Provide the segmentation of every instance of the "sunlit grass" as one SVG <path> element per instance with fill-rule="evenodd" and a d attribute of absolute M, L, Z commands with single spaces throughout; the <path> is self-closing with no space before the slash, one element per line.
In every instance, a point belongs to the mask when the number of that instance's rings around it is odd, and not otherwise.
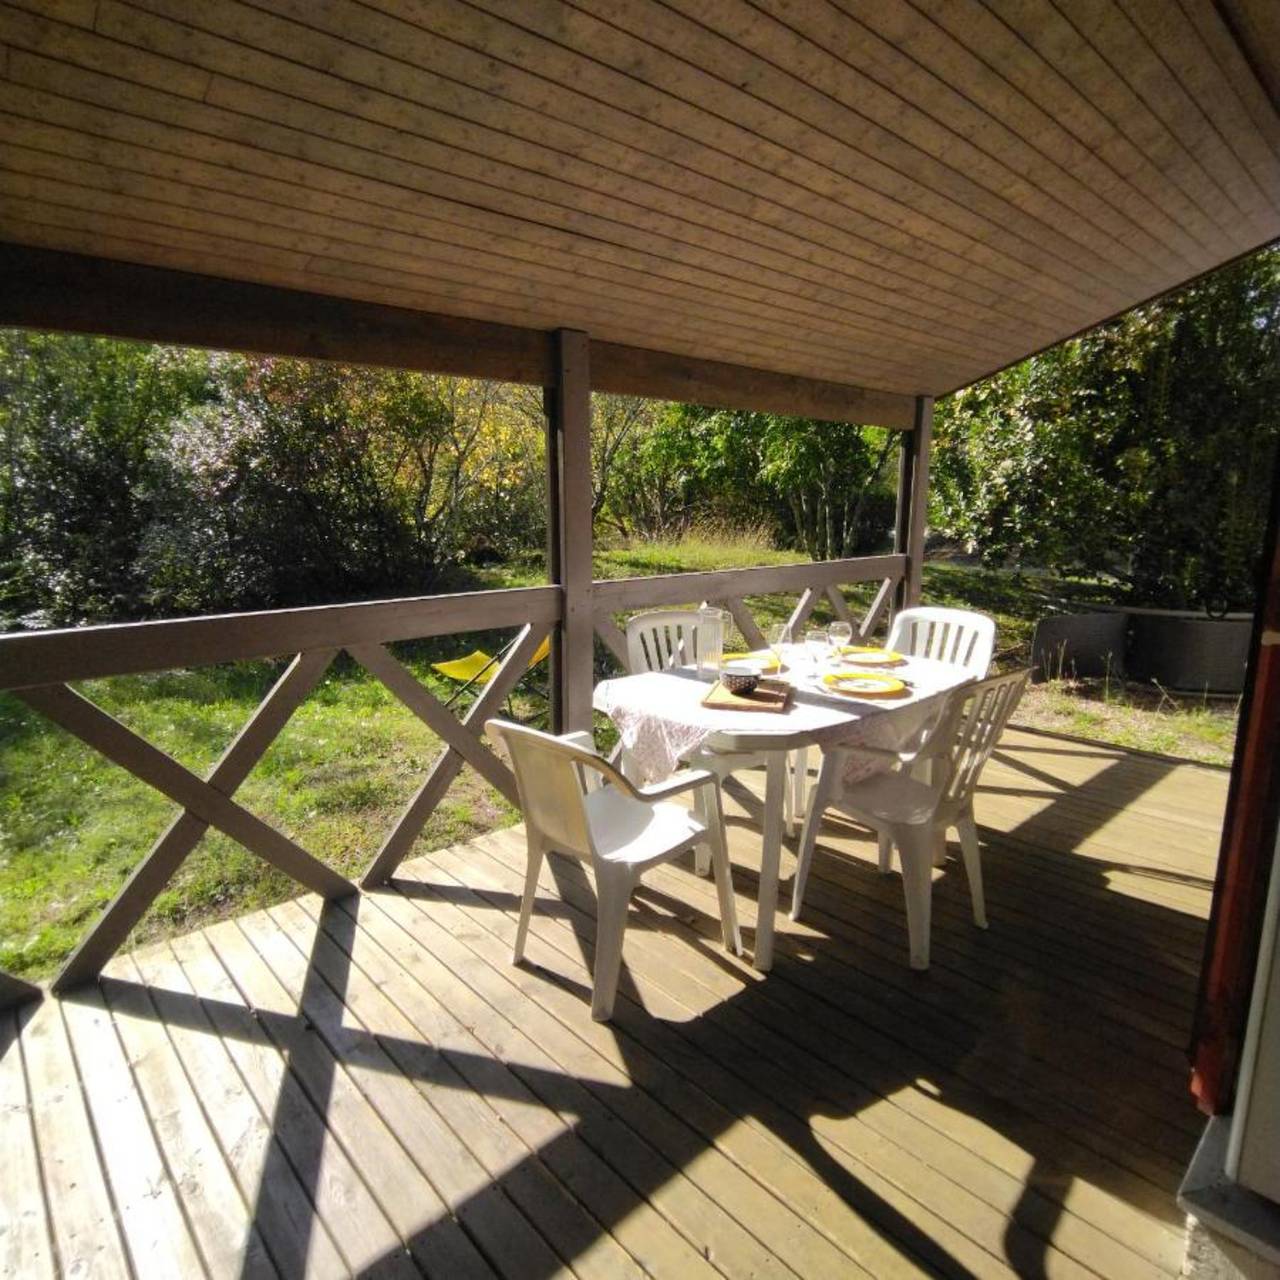
<path fill-rule="evenodd" d="M 0 773 L 4 785 L 0 817 L 0 969 L 43 977 L 61 961 L 174 815 L 175 806 L 12 698 L 0 696 Z M 356 877 L 368 863 L 441 750 L 438 740 L 379 684 L 350 663 L 331 672 L 297 712 L 236 795 L 237 800 L 346 876 Z M 273 682 L 282 664 L 257 663 L 89 682 L 81 690 L 130 727 L 198 773 L 206 773 Z M 296 884 L 218 832 L 209 832 L 153 907 L 132 941 L 188 929 L 211 919 L 280 900 L 297 890 Z M 517 820 L 509 803 L 465 768 L 419 838 L 421 851 L 451 843 Z M 525 696 L 520 710 L 537 722 L 543 703 Z M 422 677 L 429 655 L 409 659 Z M 438 690 L 447 696 L 447 684 L 432 675 Z"/>

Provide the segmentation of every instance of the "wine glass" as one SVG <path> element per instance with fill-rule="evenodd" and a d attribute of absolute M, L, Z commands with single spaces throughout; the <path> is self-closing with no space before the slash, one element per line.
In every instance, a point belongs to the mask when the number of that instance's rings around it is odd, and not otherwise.
<path fill-rule="evenodd" d="M 784 664 L 783 650 L 793 645 L 793 633 L 790 624 L 785 622 L 780 622 L 771 625 L 768 629 L 766 638 L 770 649 L 778 663 L 778 669 L 780 672 Z"/>
<path fill-rule="evenodd" d="M 830 643 L 833 661 L 839 661 L 844 657 L 843 648 L 848 645 L 852 639 L 853 629 L 849 622 L 841 621 L 833 621 L 828 627 L 827 632 Z"/>
<path fill-rule="evenodd" d="M 805 632 L 805 645 L 810 661 L 814 677 L 818 674 L 824 656 L 827 652 L 828 647 L 827 634 L 821 630 L 813 629 Z"/>

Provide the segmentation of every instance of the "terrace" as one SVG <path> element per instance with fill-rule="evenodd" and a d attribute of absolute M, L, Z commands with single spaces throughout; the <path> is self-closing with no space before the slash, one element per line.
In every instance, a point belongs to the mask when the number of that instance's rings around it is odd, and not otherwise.
<path fill-rule="evenodd" d="M 519 828 L 406 861 L 386 887 L 331 903 L 309 896 L 111 960 L 99 985 L 6 1015 L 0 1034 L 8 1246 L 24 1274 L 162 1275 L 438 1274 L 443 1275 L 1179 1275 L 1184 1227 L 1173 1196 L 1200 1129 L 1184 1085 L 1186 1044 L 1226 789 L 1226 772 L 1015 730 L 986 774 L 978 806 L 993 927 L 980 935 L 968 923 L 967 890 L 954 859 L 936 882 L 935 962 L 927 976 L 906 969 L 901 890 L 876 872 L 873 841 L 835 820 L 823 829 L 806 922 L 785 927 L 769 977 L 720 951 L 712 886 L 679 866 L 651 878 L 633 911 L 619 1011 L 610 1027 L 589 1018 L 594 896 L 579 866 L 556 857 L 546 873 L 527 966 L 508 964 L 525 857 Z M 739 910 L 750 941 L 759 851 L 757 774 L 728 804 Z"/>
<path fill-rule="evenodd" d="M 808 921 L 782 927 L 770 975 L 720 954 L 705 883 L 679 868 L 659 873 L 638 899 L 616 1023 L 589 1020 L 592 897 L 578 873 L 553 859 L 527 968 L 507 964 L 519 865 L 518 831 L 416 857 L 416 836 L 465 763 L 510 797 L 513 779 L 477 730 L 549 635 L 553 724 L 589 728 L 596 639 L 618 654 L 617 616 L 656 604 L 716 601 L 757 644 L 748 596 L 786 592 L 800 623 L 820 604 L 848 614 L 847 586 L 872 584 L 862 635 L 920 597 L 934 399 L 1280 236 L 1280 85 L 1274 8 L 1263 0 L 1176 3 L 787 5 L 762 3 L 452 4 L 22 0 L 0 5 L 0 323 L 460 374 L 543 387 L 548 418 L 549 583 L 535 588 L 0 637 L 0 686 L 172 800 L 177 816 L 47 990 L 0 973 L 0 1272 L 16 1275 L 434 1274 L 1177 1275 L 1185 1223 L 1174 1196 L 1200 1127 L 1183 1076 L 1194 1014 L 1196 1091 L 1207 1112 L 1230 1111 L 1258 947 L 1274 829 L 1280 664 L 1280 552 L 1272 539 L 1234 774 L 1015 730 L 984 777 L 979 802 L 993 929 L 967 928 L 954 860 L 938 874 L 934 968 L 906 969 L 900 887 L 875 875 L 871 845 L 849 825 L 823 828 Z M 893 554 L 870 559 L 592 583 L 589 504 L 592 389 L 886 426 L 902 433 Z M 343 649 L 439 737 L 441 752 L 356 887 L 236 801 L 236 789 Z M 93 678 L 271 657 L 289 661 L 282 678 L 208 777 L 199 777 L 104 713 L 73 686 Z M 134 953 L 120 950 L 133 926 L 211 826 L 318 894 Z M 499 675 L 462 721 L 429 695 L 389 647 L 406 640 L 505 628 L 517 639 Z M 760 852 L 758 777 L 748 776 L 729 813 L 739 909 L 750 933 Z"/>

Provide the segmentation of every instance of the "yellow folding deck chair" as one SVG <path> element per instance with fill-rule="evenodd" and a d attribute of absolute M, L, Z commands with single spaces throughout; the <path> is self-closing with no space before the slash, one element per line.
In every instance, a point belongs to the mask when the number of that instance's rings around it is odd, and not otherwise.
<path fill-rule="evenodd" d="M 445 705 L 452 706 L 455 701 L 473 687 L 488 685 L 495 676 L 502 662 L 515 642 L 514 638 L 494 656 L 478 649 L 463 657 L 432 664 L 432 668 L 447 678 L 459 683 L 459 687 L 450 697 Z M 550 652 L 550 636 L 541 643 L 529 661 L 526 672 L 547 659 Z"/>

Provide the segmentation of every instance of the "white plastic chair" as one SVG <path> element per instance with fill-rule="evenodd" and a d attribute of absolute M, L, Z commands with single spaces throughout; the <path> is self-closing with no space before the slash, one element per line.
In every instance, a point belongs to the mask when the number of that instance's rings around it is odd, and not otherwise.
<path fill-rule="evenodd" d="M 929 963 L 932 874 L 935 850 L 949 828 L 958 829 L 976 925 L 987 928 L 973 797 L 981 772 L 1029 682 L 1029 669 L 962 686 L 950 693 L 936 727 L 916 757 L 932 759 L 932 780 L 925 782 L 903 770 L 884 771 L 846 787 L 842 781 L 850 752 L 838 748 L 825 753 L 801 838 L 791 911 L 792 919 L 799 918 L 818 829 L 825 809 L 833 806 L 886 837 L 899 850 L 905 894 L 911 968 L 926 969 Z M 896 761 L 896 752 L 874 752 L 865 747 L 858 750 Z M 881 870 L 886 871 L 882 840 Z"/>
<path fill-rule="evenodd" d="M 539 876 L 545 855 L 554 850 L 592 864 L 598 903 L 591 1017 L 602 1022 L 611 1018 L 617 987 L 628 903 L 641 874 L 650 867 L 669 861 L 696 846 L 707 845 L 715 875 L 724 945 L 731 953 L 742 954 L 716 776 L 708 770 L 685 770 L 652 787 L 636 787 L 595 750 L 589 733 L 556 736 L 496 718 L 486 723 L 486 732 L 506 746 L 514 771 L 526 827 L 528 853 L 527 872 L 512 960 L 518 965 L 523 957 Z M 707 821 L 669 799 L 688 791 L 703 795 Z"/>
<path fill-rule="evenodd" d="M 699 610 L 655 610 L 634 615 L 626 625 L 628 668 L 631 673 L 661 671 L 695 663 L 698 657 L 698 636 L 700 617 Z"/>
<path fill-rule="evenodd" d="M 698 610 L 653 610 L 634 615 L 626 624 L 626 638 L 629 670 L 632 674 L 666 670 L 697 662 L 698 657 L 698 634 L 700 615 Z M 691 766 L 713 772 L 721 782 L 739 770 L 764 766 L 767 757 L 760 754 L 738 754 L 698 751 L 688 759 Z M 709 868 L 704 852 L 699 849 L 695 851 L 695 868 L 698 874 L 707 875 Z M 788 787 L 785 793 L 786 812 L 783 818 L 789 825 L 792 821 L 792 788 Z M 700 810 L 700 816 L 706 821 L 708 816 Z M 622 759 L 626 767 L 625 752 Z"/>
<path fill-rule="evenodd" d="M 987 675 L 994 649 L 996 628 L 994 620 L 981 613 L 949 608 L 931 607 L 916 607 L 903 610 L 896 615 L 890 627 L 886 647 L 904 654 L 929 658 L 959 666 L 976 678 L 981 679 Z"/>
<path fill-rule="evenodd" d="M 993 619 L 981 613 L 950 608 L 918 606 L 900 611 L 892 621 L 885 648 L 909 655 L 925 657 L 958 666 L 977 679 L 987 676 L 994 650 L 996 625 Z M 899 753 L 899 764 L 910 768 L 917 759 L 922 763 L 915 773 L 923 781 L 928 781 L 928 756 L 917 750 Z M 882 870 L 888 872 L 891 850 L 887 837 L 881 836 L 879 857 Z"/>

